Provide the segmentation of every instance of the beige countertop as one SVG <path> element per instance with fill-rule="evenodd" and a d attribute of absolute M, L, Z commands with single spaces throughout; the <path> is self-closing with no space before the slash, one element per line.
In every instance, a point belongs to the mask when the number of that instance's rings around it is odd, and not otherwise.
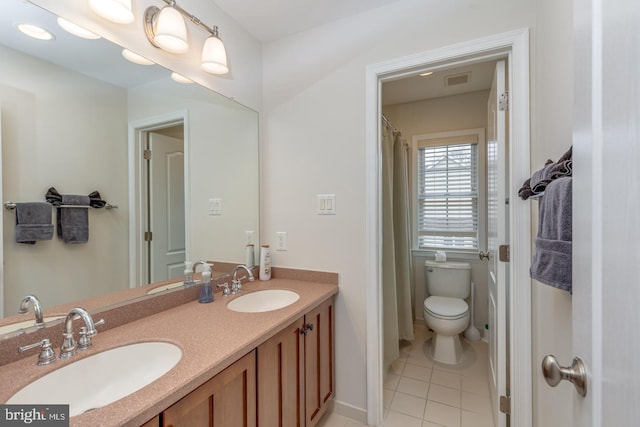
<path fill-rule="evenodd" d="M 277 278 L 267 282 L 258 281 L 246 284 L 241 295 L 260 289 L 287 289 L 295 291 L 300 295 L 300 299 L 289 306 L 278 310 L 261 313 L 241 313 L 228 310 L 225 304 L 237 296 L 223 297 L 216 294 L 216 301 L 209 304 L 200 304 L 194 301 L 100 333 L 93 340 L 93 347 L 78 354 L 69 360 L 59 360 L 47 366 L 36 366 L 37 350 L 33 356 L 0 367 L 0 402 L 5 402 L 17 391 L 37 378 L 82 358 L 116 347 L 146 341 L 163 341 L 178 345 L 183 353 L 181 359 L 175 367 L 162 377 L 138 391 L 106 406 L 71 418 L 71 426 L 139 426 L 180 399 L 317 305 L 338 292 L 338 285 Z M 79 328 L 80 322 L 76 321 L 74 327 Z"/>

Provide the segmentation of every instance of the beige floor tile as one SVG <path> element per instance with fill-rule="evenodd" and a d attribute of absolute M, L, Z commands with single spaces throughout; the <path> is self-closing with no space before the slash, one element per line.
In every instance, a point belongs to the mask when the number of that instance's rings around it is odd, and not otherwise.
<path fill-rule="evenodd" d="M 461 392 L 459 389 L 455 389 L 435 384 L 431 384 L 428 395 L 428 400 L 433 401 L 460 408 L 461 406 Z"/>
<path fill-rule="evenodd" d="M 326 412 L 323 416 L 318 423 L 316 427 L 344 427 L 346 422 L 345 418 L 335 413 L 331 412 Z"/>
<path fill-rule="evenodd" d="M 407 363 L 404 369 L 403 374 L 404 377 L 407 377 L 422 381 L 429 381 L 431 374 L 431 368 Z"/>
<path fill-rule="evenodd" d="M 441 424 L 437 424 L 429 421 L 424 420 L 422 424 L 422 427 L 442 427 L 442 425 Z"/>
<path fill-rule="evenodd" d="M 400 413 L 393 411 L 389 411 L 383 423 L 383 427 L 421 427 L 422 423 L 421 419 L 409 416 L 405 414 Z"/>
<path fill-rule="evenodd" d="M 495 427 L 493 417 L 464 410 L 462 410 L 462 423 L 461 427 Z"/>
<path fill-rule="evenodd" d="M 467 391 L 478 394 L 489 394 L 489 384 L 487 379 L 483 377 L 475 376 L 462 375 L 461 382 L 461 390 Z"/>
<path fill-rule="evenodd" d="M 390 409 L 392 411 L 398 412 L 417 418 L 421 418 L 424 412 L 425 405 L 426 403 L 426 399 L 417 397 L 404 393 L 396 392 L 392 401 Z"/>
<path fill-rule="evenodd" d="M 383 389 L 383 407 L 385 408 L 389 408 L 391 404 L 395 392 L 394 390 L 386 389 L 387 388 Z"/>
<path fill-rule="evenodd" d="M 448 427 L 460 427 L 461 419 L 461 409 L 436 402 L 428 401 L 426 407 L 424 415 L 425 420 Z"/>
<path fill-rule="evenodd" d="M 384 380 L 384 388 L 394 390 L 396 389 L 400 378 L 400 376 L 393 374 L 387 374 Z"/>
<path fill-rule="evenodd" d="M 429 387 L 429 383 L 425 381 L 421 381 L 408 377 L 401 377 L 396 391 L 408 394 L 418 397 L 426 399 Z"/>
<path fill-rule="evenodd" d="M 469 411 L 481 414 L 488 415 L 492 415 L 491 404 L 489 394 L 477 394 L 466 391 L 462 391 L 462 408 Z"/>
<path fill-rule="evenodd" d="M 396 360 L 392 362 L 389 368 L 388 372 L 392 374 L 400 376 L 401 375 L 407 361 L 407 359 L 396 359 Z"/>
<path fill-rule="evenodd" d="M 447 372 L 440 370 L 435 366 L 431 377 L 431 383 L 432 383 L 452 388 L 460 389 L 461 385 L 461 375 L 458 373 Z"/>

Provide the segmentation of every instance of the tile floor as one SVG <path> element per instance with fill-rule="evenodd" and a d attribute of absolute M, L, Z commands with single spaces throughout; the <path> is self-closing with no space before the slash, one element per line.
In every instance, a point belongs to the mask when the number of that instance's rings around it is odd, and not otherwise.
<path fill-rule="evenodd" d="M 482 341 L 468 342 L 463 339 L 464 356 L 461 365 L 453 367 L 435 362 L 426 356 L 426 342 L 431 336 L 425 326 L 417 323 L 415 327 L 416 339 L 412 342 L 402 342 L 400 359 L 394 362 L 386 376 L 384 384 L 384 427 L 494 427 L 490 403 L 488 379 L 488 362 L 487 343 Z M 327 413 L 317 426 L 321 427 L 353 427 L 365 425 L 333 413 Z"/>

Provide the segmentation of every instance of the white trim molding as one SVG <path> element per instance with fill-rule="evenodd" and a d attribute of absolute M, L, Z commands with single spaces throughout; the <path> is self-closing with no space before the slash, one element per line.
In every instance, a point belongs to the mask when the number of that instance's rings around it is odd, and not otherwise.
<path fill-rule="evenodd" d="M 531 256 L 531 222 L 530 203 L 517 199 L 517 186 L 530 176 L 529 30 L 524 28 L 367 66 L 366 71 L 366 153 L 366 244 L 367 252 L 366 283 L 370 284 L 367 290 L 367 420 L 370 425 L 381 425 L 383 418 L 383 400 L 381 262 L 381 161 L 380 142 L 381 84 L 385 80 L 467 63 L 474 63 L 506 57 L 509 63 L 510 110 L 509 123 L 509 203 L 511 259 L 510 263 L 509 322 L 511 413 L 511 424 L 520 427 L 530 427 L 532 423 L 531 282 L 529 271 Z"/>
<path fill-rule="evenodd" d="M 143 133 L 168 127 L 180 123 L 184 124 L 184 129 L 189 129 L 188 109 L 174 112 L 130 122 L 128 126 L 128 162 L 129 184 L 129 251 L 130 255 L 129 266 L 129 286 L 132 288 L 144 283 L 144 275 L 141 268 L 145 263 L 145 251 L 139 241 L 143 231 L 144 217 L 142 184 L 143 180 L 141 166 L 142 160 L 142 144 L 141 137 Z M 184 132 L 184 149 L 185 175 L 184 179 L 185 199 L 185 218 L 189 218 L 189 172 L 189 142 L 189 132 Z M 189 222 L 188 219 L 185 223 L 185 237 L 186 259 L 190 259 L 189 248 Z"/>

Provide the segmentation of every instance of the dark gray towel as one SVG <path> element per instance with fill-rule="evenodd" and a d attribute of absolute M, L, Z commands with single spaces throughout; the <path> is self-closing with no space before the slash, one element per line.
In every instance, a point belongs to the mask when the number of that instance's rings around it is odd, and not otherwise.
<path fill-rule="evenodd" d="M 17 243 L 34 244 L 38 241 L 45 240 L 51 240 L 53 237 L 52 211 L 50 203 L 40 202 L 16 203 L 16 239 Z"/>
<path fill-rule="evenodd" d="M 90 200 L 89 196 L 77 195 L 61 195 L 61 204 L 57 210 L 57 218 L 58 236 L 63 239 L 65 243 L 87 243 L 89 236 L 88 213 L 90 204 Z M 64 207 L 67 206 L 87 206 L 86 208 L 82 207 Z"/>
<path fill-rule="evenodd" d="M 552 181 L 547 185 L 545 193 L 539 204 L 539 212 L 538 235 L 535 241 L 535 247 L 532 265 L 530 271 L 531 277 L 545 284 L 571 292 L 572 288 L 572 177 L 561 177 Z"/>

